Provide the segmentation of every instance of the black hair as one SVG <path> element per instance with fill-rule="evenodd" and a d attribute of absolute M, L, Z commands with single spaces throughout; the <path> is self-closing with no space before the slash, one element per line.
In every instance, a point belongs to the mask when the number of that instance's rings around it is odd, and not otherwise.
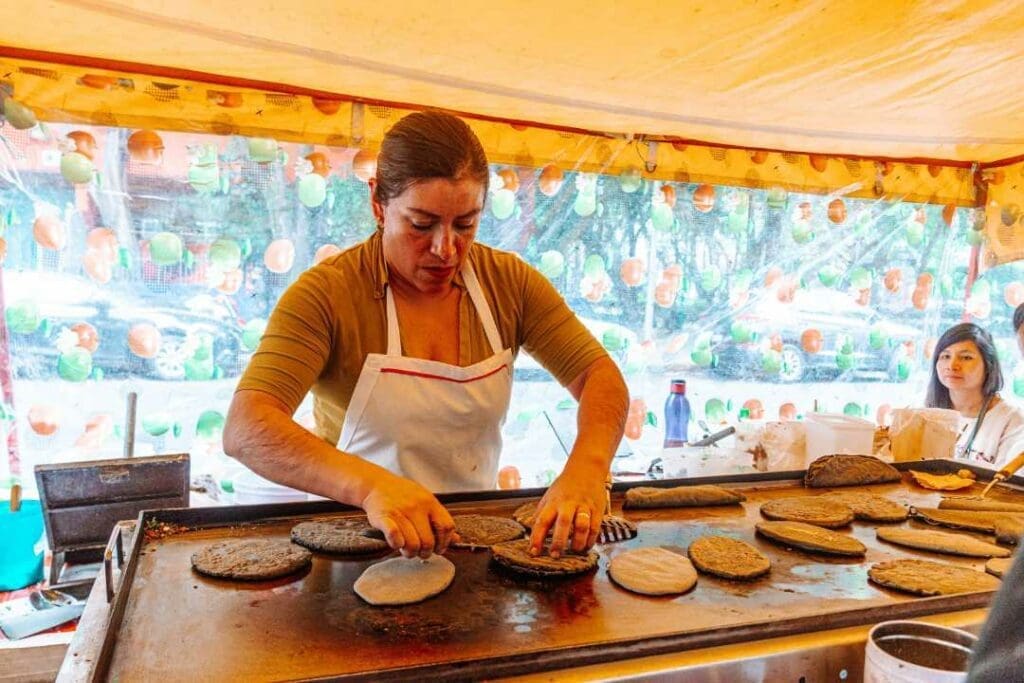
<path fill-rule="evenodd" d="M 991 336 L 986 330 L 973 323 L 961 323 L 950 328 L 944 332 L 937 342 L 932 360 L 932 369 L 925 402 L 927 407 L 953 409 L 948 389 L 940 382 L 937 371 L 938 360 L 943 350 L 956 343 L 970 341 L 977 346 L 985 367 L 985 374 L 982 390 L 983 396 L 990 397 L 997 393 L 1003 386 L 1003 377 L 995 346 Z"/>
<path fill-rule="evenodd" d="M 385 133 L 377 160 L 375 200 L 383 204 L 400 195 L 411 185 L 422 179 L 441 178 L 456 180 L 467 178 L 479 181 L 486 192 L 489 183 L 490 173 L 487 158 L 479 139 L 468 125 L 458 117 L 441 111 L 428 110 L 409 114 L 400 120 Z"/>
<path fill-rule="evenodd" d="M 1019 333 L 1021 328 L 1024 323 L 1024 302 L 1016 307 L 1013 316 L 1013 326 L 1015 333 Z"/>

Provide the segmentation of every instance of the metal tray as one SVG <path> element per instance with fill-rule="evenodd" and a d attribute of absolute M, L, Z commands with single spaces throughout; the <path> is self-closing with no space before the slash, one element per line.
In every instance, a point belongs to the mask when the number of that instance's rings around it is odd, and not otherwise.
<path fill-rule="evenodd" d="M 488 553 L 452 550 L 448 556 L 457 566 L 456 580 L 446 592 L 423 603 L 399 608 L 370 607 L 353 594 L 352 583 L 368 565 L 380 559 L 341 560 L 318 554 L 308 573 L 275 581 L 246 584 L 203 578 L 190 570 L 190 554 L 208 543 L 230 537 L 286 537 L 295 522 L 315 515 L 360 513 L 332 502 L 152 511 L 140 514 L 140 530 L 169 523 L 194 529 L 155 540 L 137 533 L 122 573 L 93 680 L 395 680 L 443 677 L 466 679 L 492 678 L 877 622 L 982 607 L 992 599 L 991 591 L 923 599 L 880 588 L 866 580 L 872 563 L 899 557 L 924 557 L 982 569 L 984 560 L 936 556 L 877 542 L 873 524 L 854 522 L 851 532 L 869 548 L 865 559 L 832 558 L 784 549 L 753 534 L 760 503 L 772 498 L 823 493 L 801 486 L 802 471 L 641 483 L 662 486 L 716 482 L 743 491 L 749 500 L 741 507 L 626 511 L 625 516 L 639 522 L 640 535 L 630 542 L 599 546 L 600 566 L 596 572 L 571 579 L 536 581 L 513 577 L 490 563 Z M 630 547 L 662 545 L 683 551 L 695 537 L 712 531 L 730 534 L 755 544 L 773 560 L 771 575 L 753 582 L 734 582 L 701 575 L 697 588 L 682 596 L 655 598 L 632 594 L 614 585 L 607 576 L 608 559 Z M 506 514 L 541 490 L 444 495 L 439 498 L 456 513 Z M 935 506 L 941 495 L 906 482 L 860 487 L 912 505 Z M 964 467 L 948 460 L 898 464 L 899 470 L 914 469 L 943 473 Z M 1024 502 L 1023 482 L 1017 478 L 993 491 L 992 498 Z M 622 492 L 636 483 L 615 486 L 614 506 L 618 511 Z M 981 480 L 992 472 L 973 467 Z"/>

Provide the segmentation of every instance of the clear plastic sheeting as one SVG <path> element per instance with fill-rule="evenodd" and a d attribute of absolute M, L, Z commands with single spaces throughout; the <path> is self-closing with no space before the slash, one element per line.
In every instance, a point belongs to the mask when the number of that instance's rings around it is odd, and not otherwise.
<path fill-rule="evenodd" d="M 1008 317 L 1024 297 L 1024 285 L 1015 266 L 998 267 L 970 283 L 971 261 L 985 239 L 983 211 L 893 197 L 880 199 L 643 178 L 640 174 L 598 174 L 495 163 L 479 240 L 517 253 L 549 277 L 623 370 L 633 395 L 621 455 L 658 454 L 662 442 L 661 409 L 671 378 L 687 378 L 696 434 L 747 419 L 795 419 L 816 409 L 885 420 L 890 408 L 921 404 L 935 338 L 966 315 L 992 328 L 1009 373 L 1016 355 Z M 219 437 L 233 387 L 261 336 L 264 322 L 285 287 L 318 259 L 363 239 L 373 230 L 365 181 L 373 171 L 374 156 L 356 148 L 301 144 L 262 138 L 50 123 L 23 130 L 0 128 L 0 228 L 4 242 L 3 299 L 12 385 L 4 406 L 4 426 L 20 435 L 13 472 L 43 461 L 117 455 L 123 440 L 123 403 L 127 391 L 139 391 L 138 453 L 192 450 L 197 470 L 227 476 Z M 575 429 L 575 402 L 525 354 L 516 361 L 514 403 L 506 424 L 505 481 L 542 486 L 558 472 Z M 295 419 L 308 424 L 308 409 L 301 408 Z M 1024 394 L 1024 377 L 1013 388 Z"/>

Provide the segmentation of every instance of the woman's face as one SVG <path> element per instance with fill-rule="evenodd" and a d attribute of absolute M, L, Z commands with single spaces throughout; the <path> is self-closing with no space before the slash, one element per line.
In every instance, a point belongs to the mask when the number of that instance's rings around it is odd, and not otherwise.
<path fill-rule="evenodd" d="M 976 344 L 972 341 L 964 341 L 952 344 L 941 351 L 937 360 L 936 369 L 940 382 L 949 389 L 955 391 L 981 390 L 985 379 L 985 366 L 983 358 Z"/>
<path fill-rule="evenodd" d="M 471 179 L 430 178 L 413 183 L 401 194 L 391 199 L 385 204 L 372 200 L 373 212 L 379 224 L 383 225 L 382 243 L 389 274 L 425 294 L 443 294 L 449 291 L 452 280 L 463 264 L 475 237 L 484 202 L 484 188 L 479 181 Z M 370 180 L 371 198 L 375 189 L 375 180 Z"/>

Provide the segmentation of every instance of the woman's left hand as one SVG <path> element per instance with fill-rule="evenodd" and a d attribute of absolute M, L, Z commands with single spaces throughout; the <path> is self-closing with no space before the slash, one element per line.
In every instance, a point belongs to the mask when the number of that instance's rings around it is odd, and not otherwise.
<path fill-rule="evenodd" d="M 590 548 L 596 541 L 605 509 L 605 472 L 593 467 L 585 468 L 572 468 L 568 466 L 553 483 L 539 502 L 530 538 L 530 553 L 538 556 L 543 550 L 543 542 L 551 529 L 552 537 L 548 553 L 556 559 L 568 548 L 575 552 L 582 552 Z"/>

